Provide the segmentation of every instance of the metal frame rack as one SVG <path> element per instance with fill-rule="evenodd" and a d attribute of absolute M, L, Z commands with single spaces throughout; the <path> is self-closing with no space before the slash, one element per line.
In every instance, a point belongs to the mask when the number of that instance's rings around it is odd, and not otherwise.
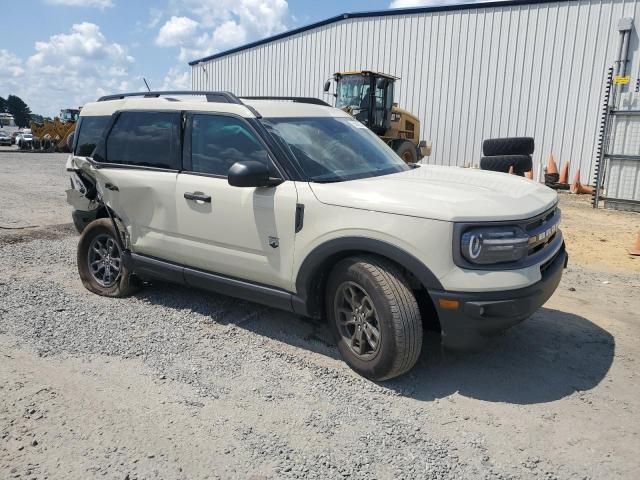
<path fill-rule="evenodd" d="M 612 165 L 616 162 L 625 161 L 635 161 L 640 162 L 640 138 L 630 138 L 638 144 L 634 150 L 639 153 L 629 154 L 624 151 L 620 151 L 620 143 L 628 141 L 626 125 L 620 125 L 625 119 L 636 118 L 640 125 L 640 109 L 634 105 L 634 101 L 629 101 L 627 108 L 623 105 L 624 95 L 633 100 L 633 95 L 640 92 L 640 78 L 636 83 L 634 92 L 627 91 L 623 93 L 624 85 L 628 85 L 630 78 L 626 77 L 629 39 L 632 26 L 632 20 L 628 18 L 622 18 L 619 23 L 620 39 L 620 45 L 617 59 L 614 67 L 609 68 L 604 96 L 602 116 L 594 175 L 595 179 L 595 187 L 592 199 L 592 207 L 597 208 L 602 199 L 605 203 L 605 208 L 609 206 L 640 211 L 640 200 L 634 199 L 609 196 L 611 192 Z M 618 142 L 616 136 L 623 130 L 624 137 Z M 606 195 L 602 194 L 603 186 Z"/>

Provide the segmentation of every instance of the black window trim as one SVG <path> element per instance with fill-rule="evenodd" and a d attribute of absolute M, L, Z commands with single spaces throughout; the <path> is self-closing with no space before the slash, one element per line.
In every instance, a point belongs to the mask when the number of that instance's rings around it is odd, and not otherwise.
<path fill-rule="evenodd" d="M 83 117 L 79 117 L 75 127 L 73 141 L 72 149 L 71 152 L 73 156 L 78 156 L 80 155 L 76 155 L 76 151 L 78 143 L 78 140 L 80 132 L 82 125 Z"/>
<path fill-rule="evenodd" d="M 102 136 L 97 140 L 96 147 L 103 140 L 105 136 L 104 134 L 111 125 L 112 119 L 112 114 L 106 114 L 102 115 L 88 115 L 79 117 L 75 127 L 74 134 L 72 150 L 72 155 L 89 159 L 92 159 L 93 151 L 91 155 L 79 155 L 77 151 L 79 145 L 78 144 L 80 137 L 81 130 L 85 119 L 90 118 L 105 118 L 107 119 Z"/>
<path fill-rule="evenodd" d="M 181 168 L 177 169 L 155 167 L 139 165 L 105 162 L 96 161 L 93 157 L 86 157 L 94 168 L 98 169 L 105 168 L 112 168 L 138 170 L 144 170 L 160 172 L 165 172 L 180 173 L 183 167 L 182 148 L 182 139 L 184 135 L 184 119 L 185 111 L 174 109 L 125 109 L 123 110 L 117 110 L 112 113 L 111 118 L 105 129 L 103 136 L 94 151 L 94 153 L 100 149 L 106 154 L 106 144 L 107 140 L 110 135 L 115 124 L 122 113 L 134 112 L 141 113 L 175 113 L 180 115 L 180 129 L 178 141 L 181 143 L 178 147 L 179 155 L 179 163 Z"/>
<path fill-rule="evenodd" d="M 279 158 L 254 125 L 246 118 L 231 112 L 201 111 L 192 110 L 184 111 L 185 122 L 184 123 L 182 157 L 182 169 L 179 173 L 227 180 L 228 176 L 224 175 L 193 171 L 191 161 L 191 137 L 193 117 L 196 115 L 203 115 L 220 116 L 233 118 L 238 120 L 246 126 L 255 136 L 267 153 L 270 162 L 281 179 L 286 181 L 291 179 L 286 170 L 282 166 Z"/>

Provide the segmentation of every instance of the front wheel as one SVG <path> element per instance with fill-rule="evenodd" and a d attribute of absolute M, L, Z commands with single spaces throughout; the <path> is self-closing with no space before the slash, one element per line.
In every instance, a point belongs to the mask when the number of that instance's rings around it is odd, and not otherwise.
<path fill-rule="evenodd" d="M 132 294 L 137 288 L 135 280 L 131 275 L 124 262 L 123 253 L 120 248 L 112 222 L 106 218 L 95 220 L 86 226 L 79 240 L 77 254 L 77 262 L 79 274 L 83 284 L 88 290 L 99 295 L 111 297 L 122 297 Z"/>
<path fill-rule="evenodd" d="M 382 258 L 365 255 L 342 260 L 334 268 L 328 279 L 326 305 L 331 328 L 339 350 L 346 363 L 359 374 L 376 381 L 382 381 L 401 375 L 413 367 L 420 354 L 423 332 L 419 309 L 414 295 L 399 269 L 392 263 Z"/>
<path fill-rule="evenodd" d="M 396 153 L 402 158 L 405 163 L 414 163 L 418 161 L 417 155 L 416 146 L 408 140 L 404 140 L 399 143 L 395 148 Z"/>

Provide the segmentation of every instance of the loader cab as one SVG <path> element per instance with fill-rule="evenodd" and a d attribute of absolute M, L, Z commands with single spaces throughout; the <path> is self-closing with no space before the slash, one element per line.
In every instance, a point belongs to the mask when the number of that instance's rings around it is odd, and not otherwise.
<path fill-rule="evenodd" d="M 394 90 L 394 83 L 397 78 L 386 74 L 369 71 L 359 71 L 355 72 L 337 72 L 332 79 L 336 82 L 335 106 L 352 115 L 378 135 L 384 135 L 391 125 Z M 330 89 L 330 80 L 324 86 L 325 93 Z"/>
<path fill-rule="evenodd" d="M 62 109 L 60 112 L 59 116 L 61 123 L 77 122 L 78 118 L 79 118 L 80 110 L 78 109 Z"/>

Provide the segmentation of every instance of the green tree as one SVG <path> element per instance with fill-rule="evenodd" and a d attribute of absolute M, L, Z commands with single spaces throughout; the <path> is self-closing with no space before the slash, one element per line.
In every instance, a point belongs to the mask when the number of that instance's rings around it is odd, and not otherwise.
<path fill-rule="evenodd" d="M 7 102 L 4 98 L 0 97 L 0 113 L 5 113 L 7 110 Z"/>
<path fill-rule="evenodd" d="M 31 117 L 31 111 L 27 104 L 18 97 L 14 95 L 9 95 L 6 101 L 7 105 L 7 109 L 10 114 L 13 115 L 16 125 L 20 127 L 28 127 Z"/>

